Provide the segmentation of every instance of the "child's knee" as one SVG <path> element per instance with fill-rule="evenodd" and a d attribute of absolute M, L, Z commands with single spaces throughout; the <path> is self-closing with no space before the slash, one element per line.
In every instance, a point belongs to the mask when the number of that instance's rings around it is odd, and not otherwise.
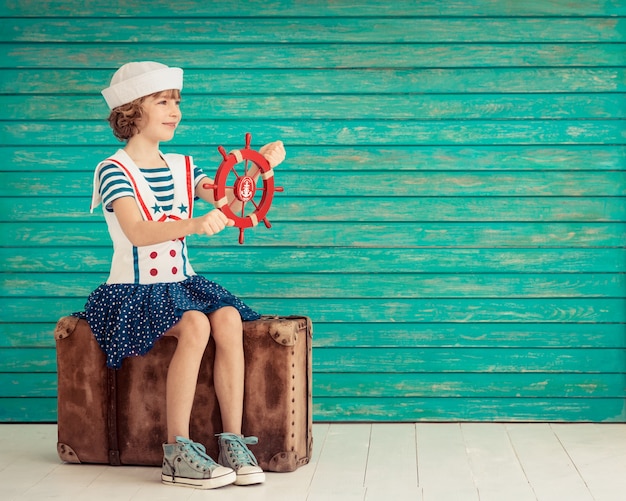
<path fill-rule="evenodd" d="M 212 330 L 216 343 L 220 343 L 223 339 L 237 341 L 241 340 L 243 335 L 243 329 L 241 317 L 239 312 L 236 308 L 228 306 L 219 309 L 209 315 Z"/>
<path fill-rule="evenodd" d="M 205 314 L 199 311 L 186 311 L 183 315 L 176 330 L 177 337 L 179 342 L 190 343 L 198 345 L 198 347 L 206 347 L 211 333 L 211 326 L 209 320 Z"/>
<path fill-rule="evenodd" d="M 224 329 L 239 328 L 242 326 L 242 322 L 240 314 L 238 310 L 231 306 L 226 306 L 215 311 L 209 315 L 210 321 L 214 328 Z"/>

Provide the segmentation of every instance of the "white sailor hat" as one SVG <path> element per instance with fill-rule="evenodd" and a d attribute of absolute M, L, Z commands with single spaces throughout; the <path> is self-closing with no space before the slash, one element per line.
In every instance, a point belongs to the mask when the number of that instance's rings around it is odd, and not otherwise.
<path fill-rule="evenodd" d="M 183 84 L 183 69 L 175 67 L 169 67 L 160 63 L 148 61 L 141 62 L 131 62 L 124 65 L 117 70 L 112 78 L 110 86 L 102 91 L 105 101 L 111 110 L 121 105 L 129 103 L 138 98 L 162 91 L 173 89 L 182 90 Z"/>

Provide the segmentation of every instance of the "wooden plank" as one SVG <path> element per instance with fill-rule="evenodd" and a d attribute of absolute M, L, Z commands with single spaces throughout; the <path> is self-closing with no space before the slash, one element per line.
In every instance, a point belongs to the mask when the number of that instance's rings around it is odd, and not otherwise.
<path fill-rule="evenodd" d="M 626 348 L 626 339 L 623 335 L 623 326 L 619 324 L 541 324 L 509 323 L 505 324 L 430 323 L 395 323 L 385 322 L 366 324 L 346 322 L 336 323 L 315 322 L 315 348 L 328 347 L 381 348 L 386 347 L 534 347 L 541 348 L 558 347 L 562 348 L 575 346 L 581 349 L 591 347 Z"/>
<path fill-rule="evenodd" d="M 330 426 L 318 460 L 316 474 L 312 481 L 307 499 L 314 501 L 324 501 L 330 499 L 363 500 L 365 493 L 363 474 L 366 469 L 370 442 L 371 426 L 364 424 L 353 427 L 344 427 Z M 350 444 L 349 448 L 345 444 Z"/>
<path fill-rule="evenodd" d="M 623 492 L 626 488 L 626 480 L 622 472 L 626 467 L 626 434 L 623 433 L 623 425 L 619 425 L 619 429 L 613 426 L 600 426 L 596 425 L 584 427 L 577 425 L 561 425 L 555 424 L 551 426 L 560 442 L 576 465 L 579 473 L 592 494 L 594 500 L 603 501 L 610 501 L 615 498 L 616 493 Z M 622 430 L 620 434 L 617 430 Z"/>
<path fill-rule="evenodd" d="M 457 501 L 461 499 L 465 501 L 479 501 L 478 494 L 468 460 L 466 447 L 464 442 L 460 424 L 440 424 L 436 426 L 419 423 L 415 425 L 417 437 L 417 456 L 419 468 L 419 481 L 424 493 L 424 501 Z M 454 472 L 454 482 L 450 478 L 450 472 Z"/>
<path fill-rule="evenodd" d="M 514 197 L 487 198 L 458 196 L 438 195 L 442 198 L 421 198 L 417 194 L 415 198 L 391 199 L 390 196 L 402 197 L 402 194 L 392 195 L 390 190 L 389 197 L 374 196 L 366 198 L 335 197 L 323 200 L 317 197 L 293 197 L 278 195 L 274 200 L 269 217 L 272 222 L 342 222 L 346 221 L 367 223 L 416 221 L 425 222 L 525 222 L 529 221 L 552 222 L 626 222 L 626 207 L 620 198 L 585 197 L 581 198 L 552 197 L 548 198 Z M 89 199 L 51 197 L 43 200 L 5 197 L 0 200 L 0 207 L 5 221 L 24 222 L 35 220 L 60 224 L 70 224 L 74 222 L 90 222 L 97 223 L 102 221 L 99 208 L 93 215 L 85 211 Z M 196 216 L 211 211 L 210 206 L 200 203 L 195 210 Z M 602 189 L 603 179 L 589 184 L 588 191 Z M 446 190 L 446 184 L 435 185 L 432 191 L 436 192 L 438 188 Z M 470 188 L 479 190 L 488 188 L 475 185 Z M 621 186 L 615 185 L 613 191 L 621 190 Z M 569 188 L 562 186 L 565 191 Z"/>
<path fill-rule="evenodd" d="M 505 323 L 527 322 L 534 323 L 539 322 L 554 323 L 571 322 L 606 323 L 611 322 L 626 323 L 626 298 L 613 299 L 609 298 L 559 299 L 517 299 L 513 302 L 508 299 L 449 299 L 421 300 L 417 299 L 381 300 L 360 299 L 356 301 L 349 299 L 326 299 L 306 298 L 302 300 L 294 298 L 284 299 L 259 299 L 249 298 L 259 311 L 274 315 L 276 311 L 293 312 L 309 312 L 317 321 L 332 320 L 367 322 L 395 321 L 399 318 L 417 322 L 435 322 L 445 320 L 451 322 L 491 322 L 495 320 Z M 350 310 L 354 315 L 345 313 Z"/>
<path fill-rule="evenodd" d="M 359 4 L 358 15 L 365 16 L 558 16 L 626 16 L 626 9 L 621 2 L 613 0 L 554 0 L 547 2 L 540 0 L 531 0 L 521 3 L 514 0 L 480 0 L 447 2 L 441 6 L 438 2 L 415 2 L 411 0 L 401 0 L 391 3 L 380 4 L 375 2 Z M 139 0 L 129 0 L 122 10 L 117 3 L 99 1 L 91 2 L 87 5 L 83 2 L 74 4 L 57 0 L 27 0 L 2 4 L 0 14 L 5 17 L 33 17 L 44 12 L 50 17 L 116 17 L 123 13 L 132 12 L 135 17 L 171 17 L 171 3 L 163 0 L 155 0 L 148 5 Z M 241 9 L 239 5 L 227 0 L 217 0 L 208 4 L 191 0 L 185 0 L 175 9 L 178 17 L 284 17 L 286 13 L 284 2 L 269 3 L 255 0 L 248 3 L 249 9 Z M 314 3 L 303 1 L 289 2 L 289 17 L 349 17 L 355 14 L 354 2 L 347 0 L 322 0 Z"/>
<path fill-rule="evenodd" d="M 319 373 L 323 372 L 336 373 L 362 373 L 369 372 L 384 373 L 479 372 L 502 373 L 519 371 L 541 373 L 623 373 L 626 354 L 623 350 L 598 348 L 599 349 L 555 348 L 521 348 L 489 348 L 379 348 L 375 349 L 349 348 L 318 348 L 314 360 L 314 370 Z M 14 356 L 19 360 L 24 358 L 17 351 Z M 8 367 L 13 367 L 9 360 Z"/>
<path fill-rule="evenodd" d="M 182 105 L 185 122 L 199 120 L 274 120 L 307 118 L 312 119 L 398 119 L 535 119 L 626 118 L 626 95 L 619 93 L 596 94 L 584 93 L 554 94 L 450 94 L 422 95 L 417 99 L 408 99 L 406 95 L 391 94 L 387 95 L 331 95 L 237 96 L 184 95 Z M 4 120 L 63 120 L 68 118 L 68 110 L 74 110 L 71 117 L 75 120 L 101 120 L 106 116 L 101 96 L 72 96 L 9 95 L 0 97 L 0 105 L 5 111 Z"/>
<path fill-rule="evenodd" d="M 389 198 L 405 197 L 401 203 L 428 202 L 420 197 L 466 197 L 470 200 L 463 200 L 468 212 L 479 211 L 484 204 L 502 204 L 504 210 L 509 205 L 526 205 L 559 206 L 569 202 L 557 197 L 623 197 L 626 193 L 626 170 L 614 172 L 601 171 L 551 172 L 536 171 L 530 172 L 443 172 L 401 171 L 393 173 L 375 170 L 359 172 L 336 170 L 321 175 L 316 172 L 279 172 L 276 180 L 285 190 L 284 194 L 276 194 L 276 204 L 284 203 L 288 209 L 302 199 L 311 206 L 322 197 L 349 198 L 378 197 L 369 203 L 372 207 L 367 213 L 374 213 L 379 203 Z M 16 197 L 28 197 L 33 189 L 46 194 L 49 205 L 64 199 L 68 210 L 85 212 L 89 205 L 92 188 L 92 176 L 73 173 L 53 172 L 32 173 L 26 180 L 21 172 L 6 172 L 3 176 L 4 181 L 0 191 L 8 210 L 13 202 L 20 202 Z M 605 213 L 591 204 L 599 204 L 602 199 L 591 200 L 575 199 L 578 204 L 590 203 L 589 212 L 593 214 Z M 196 206 L 200 210 L 212 207 L 201 200 Z M 614 201 L 613 211 L 619 213 L 620 199 Z M 512 197 L 501 202 L 490 197 Z M 334 208 L 330 199 L 330 209 L 326 212 L 334 213 Z M 442 205 L 451 201 L 441 200 Z M 550 197 L 548 200 L 535 197 Z M 579 213 L 588 212 L 580 209 Z"/>
<path fill-rule="evenodd" d="M 368 457 L 365 473 L 364 485 L 367 490 L 365 501 L 375 501 L 383 499 L 403 499 L 420 500 L 420 490 L 418 486 L 418 466 L 416 454 L 416 441 L 415 424 L 373 424 L 371 430 Z M 392 447 L 394 460 L 389 461 L 390 447 Z"/>
<path fill-rule="evenodd" d="M 445 146 L 378 146 L 364 145 L 355 147 L 345 146 L 317 145 L 307 146 L 287 144 L 287 160 L 276 171 L 277 182 L 285 172 L 327 172 L 335 170 L 350 171 L 368 171 L 375 165 L 377 171 L 401 172 L 406 171 L 432 171 L 435 164 L 437 172 L 461 171 L 466 172 L 486 171 L 490 172 L 527 171 L 626 171 L 626 147 L 618 145 L 592 145 L 534 146 L 530 145 L 468 146 L 449 145 Z M 115 152 L 120 145 L 114 147 L 85 145 L 55 146 L 29 145 L 31 146 L 0 146 L 0 153 L 8 161 L 0 163 L 0 173 L 16 171 L 16 165 L 27 168 L 30 173 L 53 171 L 61 175 L 67 171 L 90 179 L 96 165 Z M 221 160 L 216 144 L 184 146 L 164 145 L 163 152 L 178 152 L 193 156 L 196 163 L 212 176 Z M 223 139 L 227 150 L 241 147 L 241 133 L 230 136 L 220 135 L 218 139 Z M 84 194 L 88 202 L 89 193 Z"/>
<path fill-rule="evenodd" d="M 466 421 L 471 420 L 506 421 L 568 421 L 573 423 L 582 421 L 613 422 L 623 421 L 626 417 L 623 410 L 623 399 L 526 399 L 522 398 L 506 399 L 428 399 L 351 399 L 347 400 L 320 398 L 314 398 L 314 416 L 317 421 L 334 422 L 338 421 L 369 422 L 392 421 L 407 422 L 430 421 Z M 4 422 L 56 422 L 56 398 L 2 398 L 0 402 L 0 420 Z"/>
<path fill-rule="evenodd" d="M 11 373 L 49 373 L 54 374 L 56 370 L 56 350 L 49 348 L 13 348 L 9 349 L 0 349 L 0 372 Z"/>
<path fill-rule="evenodd" d="M 587 325 L 563 324 L 554 325 L 502 324 L 491 325 L 475 324 L 399 324 L 386 323 L 367 325 L 350 323 L 332 324 L 316 323 L 316 347 L 360 347 L 364 348 L 403 347 L 534 347 L 543 348 L 576 346 L 580 348 L 592 347 L 623 348 L 625 341 L 620 337 L 621 327 L 617 325 L 591 324 Z"/>
<path fill-rule="evenodd" d="M 422 203 L 421 197 L 482 197 L 474 200 L 462 200 L 467 206 L 467 212 L 478 211 L 484 204 L 497 206 L 499 202 L 491 197 L 516 197 L 511 200 L 504 200 L 510 205 L 526 205 L 557 206 L 565 201 L 553 197 L 622 197 L 626 195 L 626 170 L 614 172 L 603 171 L 549 172 L 538 171 L 518 172 L 464 172 L 402 171 L 391 173 L 384 171 L 350 171 L 334 170 L 321 175 L 317 172 L 278 172 L 276 181 L 285 191 L 276 195 L 276 203 L 284 203 L 286 212 L 302 198 L 307 206 L 316 202 L 321 206 L 318 211 L 324 213 L 326 198 L 339 197 L 344 204 L 346 198 L 361 198 L 371 205 L 364 219 L 371 213 L 384 212 L 385 206 L 377 210 L 378 205 L 386 199 L 392 199 L 398 205 Z M 32 192 L 45 193 L 50 205 L 62 198 L 67 200 L 68 209 L 86 214 L 90 201 L 93 179 L 91 175 L 50 171 L 30 174 L 27 178 L 20 172 L 4 172 L 0 195 L 7 210 L 16 201 L 14 197 L 32 198 Z M 201 202 L 196 205 L 198 210 L 214 208 L 209 204 Z M 326 213 L 334 213 L 332 199 Z M 595 207 L 592 213 L 604 212 Z M 234 180 L 229 178 L 228 183 L 231 187 Z M 531 197 L 551 197 L 538 200 Z M 543 219 L 538 213 L 533 219 Z M 619 198 L 615 205 L 623 204 Z M 367 197 L 378 197 L 372 201 Z M 42 202 L 36 197 L 35 203 Z M 378 220 L 383 216 L 373 216 Z M 595 200 L 597 205 L 602 200 Z"/>
<path fill-rule="evenodd" d="M 277 221 L 271 230 L 258 230 L 246 236 L 246 241 L 252 244 L 256 243 L 263 245 L 340 246 L 369 247 L 469 247 L 473 248 L 482 247 L 490 248 L 499 247 L 580 247 L 595 246 L 618 247 L 623 246 L 626 233 L 626 225 L 619 223 L 419 223 L 395 223 L 375 224 L 352 222 L 340 223 L 326 222 L 322 225 L 314 223 L 297 223 L 281 222 Z M 225 233 L 220 239 L 202 239 L 201 244 L 211 246 L 233 241 L 232 234 Z M 201 243 L 199 238 L 191 241 Z M 384 225 L 385 234 L 381 234 Z"/>
<path fill-rule="evenodd" d="M 283 96 L 309 94 L 339 94 L 446 93 L 578 93 L 624 92 L 626 88 L 626 69 L 622 67 L 602 68 L 589 67 L 459 68 L 386 68 L 371 69 L 342 68 L 338 69 L 319 68 L 313 69 L 248 69 L 244 72 L 230 68 L 208 70 L 200 68 L 186 69 L 184 96 L 203 94 L 210 96 L 237 95 L 248 95 L 251 102 L 259 95 Z M 14 94 L 18 87 L 21 94 L 92 95 L 99 98 L 101 90 L 108 85 L 117 66 L 107 63 L 108 68 L 61 69 L 37 67 L 33 68 L 0 68 L 0 94 Z M 102 99 L 99 108 L 104 116 L 108 111 Z M 181 64 L 175 60 L 166 62 L 173 64 Z"/>
<path fill-rule="evenodd" d="M 401 248 L 355 248 L 331 247 L 327 248 L 263 247 L 240 246 L 231 241 L 220 248 L 219 254 L 207 246 L 194 246 L 190 251 L 191 261 L 197 274 L 256 272 L 273 273 L 326 273 L 330 272 L 359 273 L 370 268 L 386 273 L 434 273 L 438 274 L 455 273 L 532 273 L 541 270 L 546 273 L 613 273 L 626 271 L 626 249 L 621 248 L 541 249 L 472 249 L 461 248 L 439 249 Z M 113 246 L 103 242 L 99 246 L 75 247 L 61 247 L 51 244 L 41 247 L 23 247 L 13 246 L 0 248 L 0 260 L 3 272 L 24 273 L 59 272 L 82 273 L 109 273 Z"/>
<path fill-rule="evenodd" d="M 421 373 L 393 374 L 367 373 L 344 374 L 340 372 L 332 373 L 315 372 L 313 394 L 319 398 L 349 398 L 358 397 L 381 398 L 417 398 L 421 397 L 442 398 L 482 397 L 486 398 L 515 397 L 522 394 L 527 398 L 626 398 L 626 393 L 623 386 L 623 374 L 575 374 L 569 373 L 557 374 L 509 373 L 486 374 L 480 373 L 435 374 Z M 57 381 L 55 372 L 15 372 L 0 374 L 0 398 L 9 397 L 20 397 L 27 398 L 56 396 Z"/>
<path fill-rule="evenodd" d="M 536 497 L 520 464 L 512 447 L 504 425 L 463 424 L 461 428 L 468 455 L 469 462 L 481 501 L 500 501 L 504 498 L 513 501 L 535 501 Z"/>
<path fill-rule="evenodd" d="M 414 190 L 414 195 L 393 194 L 396 186 L 390 183 L 387 196 L 367 196 L 368 189 L 364 189 L 362 196 L 351 198 L 331 195 L 322 202 L 319 198 L 303 196 L 294 198 L 284 195 L 277 196 L 274 200 L 269 218 L 278 217 L 285 221 L 374 221 L 400 222 L 409 220 L 418 221 L 476 221 L 498 221 L 589 222 L 626 222 L 626 206 L 621 198 L 614 198 L 609 194 L 605 197 L 569 196 L 561 197 L 555 193 L 571 192 L 573 178 L 562 183 L 548 175 L 544 177 L 546 191 L 553 187 L 555 196 L 548 199 L 541 197 L 514 197 L 494 195 L 482 196 L 478 194 L 462 195 L 452 195 L 455 190 L 472 192 L 489 191 L 488 186 L 477 179 L 471 186 L 465 183 L 470 179 L 466 176 L 451 177 L 444 181 L 445 176 L 432 176 L 431 194 L 422 196 L 419 191 L 428 189 L 427 182 L 420 186 L 422 180 L 413 175 L 415 184 L 409 181 L 404 185 L 407 192 Z M 49 217 L 58 221 L 62 216 L 60 212 L 54 211 L 54 216 L 45 214 L 48 204 L 39 204 L 37 212 L 19 201 L 10 200 L 0 204 L 9 206 L 5 212 L 13 222 L 24 217 L 13 213 L 21 210 L 25 215 L 38 214 L 43 221 Z M 602 191 L 621 191 L 621 183 L 610 186 L 598 175 L 591 175 L 585 191 L 598 193 Z M 528 193 L 543 189 L 529 180 Z M 498 175 L 493 175 L 492 192 L 498 192 Z M 66 213 L 71 215 L 77 204 L 71 199 Z M 374 191 L 384 191 L 384 183 L 380 183 Z M 377 179 L 379 175 L 372 175 L 371 180 Z M 610 176 L 619 179 L 621 174 Z M 64 203 L 59 203 L 57 207 L 63 207 Z M 435 194 L 440 190 L 445 193 Z M 53 198 L 50 205 L 56 202 Z"/>
<path fill-rule="evenodd" d="M 0 347 L 45 347 L 50 348 L 55 346 L 55 342 L 53 334 L 57 322 L 41 323 L 29 322 L 27 323 L 0 323 Z"/>
<path fill-rule="evenodd" d="M 152 19 L 130 18 L 120 23 L 118 18 L 86 18 L 78 22 L 74 19 L 64 17 L 26 18 L 14 18 L 9 21 L 11 29 L 0 33 L 0 42 L 51 42 L 66 43 L 119 42 L 132 43 L 137 41 L 137 34 L 141 33 L 142 42 L 159 43 L 179 39 L 182 32 L 187 43 L 256 43 L 260 44 L 279 43 L 452 43 L 459 42 L 482 43 L 515 42 L 626 42 L 625 20 L 620 18 L 582 18 L 562 17 L 558 19 L 518 17 L 499 18 L 453 17 L 446 18 L 400 17 L 364 18 L 360 17 L 266 18 L 245 18 L 240 11 L 234 18 L 170 18 L 167 23 L 155 23 Z"/>
<path fill-rule="evenodd" d="M 49 425 L 31 425 L 26 429 L 15 426 L 2 426 L 0 439 L 7 451 L 9 448 L 12 452 L 9 457 L 4 453 L 0 459 L 1 480 L 7 484 L 3 490 L 3 497 L 7 499 L 17 499 L 30 496 L 30 488 L 46 478 L 52 477 L 59 472 L 60 463 L 54 449 L 51 450 L 43 444 L 53 444 L 56 440 L 56 427 Z"/>
<path fill-rule="evenodd" d="M 352 45 L 342 43 L 324 44 L 320 43 L 302 44 L 272 44 L 270 51 L 267 44 L 243 44 L 181 43 L 174 39 L 158 46 L 159 60 L 191 70 L 195 68 L 230 68 L 237 67 L 241 70 L 252 68 L 368 68 L 439 68 L 514 67 L 609 67 L 626 65 L 625 44 L 575 43 L 558 44 L 540 43 L 502 43 L 496 51 L 490 43 L 359 44 L 357 51 Z M 4 67 L 28 67 L 55 68 L 61 59 L 65 68 L 83 68 L 103 64 L 116 68 L 127 62 L 145 59 L 146 50 L 143 44 L 114 43 L 73 44 L 41 43 L 34 44 L 4 43 L 4 51 L 0 55 L 0 65 Z"/>
<path fill-rule="evenodd" d="M 8 397 L 13 398 L 33 398 L 56 397 L 57 393 L 57 377 L 56 373 L 0 373 L 0 399 Z"/>
<path fill-rule="evenodd" d="M 359 223 L 348 222 L 302 223 L 282 222 L 274 219 L 272 229 L 256 228 L 245 233 L 246 246 L 282 247 L 289 246 L 313 247 L 398 248 L 540 248 L 623 247 L 626 224 L 620 223 L 442 223 Z M 3 223 L 5 239 L 18 247 L 55 246 L 74 246 L 111 245 L 105 224 L 76 222 L 64 225 L 52 225 L 40 222 Z M 191 248 L 213 248 L 217 246 L 234 245 L 237 240 L 237 233 L 231 229 L 211 238 L 189 237 Z"/>
<path fill-rule="evenodd" d="M 264 297 L 270 292 L 271 297 L 308 298 L 480 298 L 503 297 L 512 298 L 609 298 L 622 297 L 626 288 L 626 277 L 623 273 L 611 274 L 554 274 L 544 273 L 513 275 L 503 274 L 489 275 L 456 273 L 447 275 L 387 273 L 381 270 L 373 281 L 369 271 L 356 274 L 334 273 L 309 273 L 294 280 L 293 274 L 253 273 L 209 273 L 206 277 L 218 283 L 237 295 L 245 294 L 254 297 Z M 106 283 L 108 274 L 40 273 L 35 275 L 29 274 L 0 274 L 0 295 L 16 300 L 25 297 L 87 297 L 96 284 Z"/>
<path fill-rule="evenodd" d="M 357 398 L 347 399 L 314 397 L 314 415 L 316 420 L 325 421 L 375 422 L 384 421 L 411 422 L 436 421 L 436 422 L 481 421 L 522 422 L 526 421 L 545 422 L 557 421 L 562 422 L 623 422 L 626 417 L 622 399 L 602 399 L 574 398 L 554 399 L 517 397 L 492 399 L 486 398 L 396 398 L 389 399 L 373 398 Z"/>
<path fill-rule="evenodd" d="M 512 347 L 519 348 L 564 348 L 575 346 L 580 349 L 593 348 L 607 348 L 622 349 L 626 348 L 626 339 L 623 335 L 623 326 L 619 324 L 511 324 L 422 323 L 418 324 L 381 322 L 370 324 L 343 322 L 315 322 L 315 335 L 313 340 L 315 348 L 334 347 L 368 348 L 419 347 L 431 347 L 450 348 L 461 347 L 488 348 L 496 346 L 500 348 Z M 43 323 L 28 322 L 0 323 L 0 347 L 40 347 L 53 348 L 55 344 L 53 334 L 57 318 Z M 70 312 L 59 312 L 59 317 Z"/>
<path fill-rule="evenodd" d="M 56 422 L 57 418 L 57 402 L 56 398 L 0 398 L 0 422 L 5 423 L 45 422 Z"/>
<path fill-rule="evenodd" d="M 313 363 L 314 370 L 318 373 L 353 373 L 376 372 L 384 373 L 475 372 L 490 372 L 495 373 L 518 372 L 522 364 L 526 373 L 583 373 L 587 374 L 622 373 L 626 356 L 622 350 L 612 349 L 591 349 L 581 350 L 574 348 L 559 349 L 555 348 L 541 349 L 489 348 L 487 352 L 482 348 L 380 348 L 375 350 L 358 348 L 318 348 Z M 0 352 L 0 371 L 9 372 L 54 372 L 56 368 L 56 350 L 48 348 L 2 348 Z"/>
<path fill-rule="evenodd" d="M 513 426 L 505 426 L 517 458 L 534 492 L 538 499 L 566 499 L 570 501 L 595 501 L 586 484 L 581 477 L 576 467 L 549 425 L 545 424 L 521 424 Z M 555 479 L 559 479 L 557 486 Z"/>
<path fill-rule="evenodd" d="M 408 192 L 412 186 L 395 187 L 391 182 L 387 196 L 368 196 L 364 192 L 362 197 L 336 196 L 329 194 L 329 198 L 288 195 L 299 189 L 292 186 L 285 192 L 275 196 L 268 218 L 273 221 L 276 216 L 282 221 L 320 221 L 401 222 L 409 220 L 420 221 L 477 221 L 514 221 L 521 222 L 537 220 L 544 222 L 626 222 L 626 205 L 621 198 L 615 197 L 545 197 L 472 196 L 448 196 L 454 189 L 471 191 L 488 189 L 485 184 L 454 186 L 452 182 L 440 184 L 435 178 L 431 193 L 441 190 L 449 194 L 420 196 L 418 188 L 414 197 L 393 193 L 396 189 Z M 51 196 L 45 199 L 20 197 L 0 197 L 0 213 L 3 219 L 14 222 L 38 220 L 59 223 L 73 221 L 93 221 L 95 217 L 84 209 L 90 202 L 86 197 L 76 198 Z M 584 176 L 591 178 L 584 191 L 621 191 L 621 184 L 609 185 L 600 175 Z M 555 191 L 577 189 L 569 178 L 567 182 L 553 185 Z M 199 215 L 209 210 L 210 206 L 199 202 L 194 214 Z M 383 191 L 382 185 L 362 191 Z M 374 174 L 371 178 L 385 179 L 385 174 Z M 54 186 L 59 186 L 61 176 L 55 176 Z M 314 192 L 314 187 L 309 185 L 306 191 Z M 96 210 L 96 216 L 100 217 L 101 210 Z M 621 174 L 609 176 L 618 179 Z M 550 182 L 550 176 L 546 176 L 546 183 Z M 282 182 L 283 174 L 276 182 Z M 458 181 L 460 176 L 449 180 Z M 428 190 L 423 184 L 421 190 Z"/>
<path fill-rule="evenodd" d="M 596 298 L 550 299 L 377 299 L 255 298 L 243 296 L 243 300 L 258 311 L 265 314 L 307 314 L 316 322 L 349 322 L 356 323 L 367 322 L 378 323 L 397 322 L 420 323 L 513 323 L 545 323 L 550 324 L 571 323 L 626 323 L 626 299 Z M 57 321 L 59 317 L 82 309 L 86 298 L 25 298 L 18 302 L 5 298 L 0 298 L 1 309 L 4 313 L 3 321 L 7 323 L 18 323 L 27 318 L 32 322 L 52 323 Z"/>
<path fill-rule="evenodd" d="M 300 121 L 263 122 L 259 121 L 247 123 L 246 128 L 259 141 L 265 142 L 280 138 L 289 138 L 287 144 L 309 145 L 322 144 L 341 146 L 354 146 L 364 144 L 372 144 L 384 146 L 399 145 L 485 145 L 516 144 L 520 145 L 557 144 L 626 144 L 626 131 L 620 121 L 606 120 L 557 120 L 491 121 L 487 120 L 459 121 L 402 121 L 343 120 L 339 121 L 310 121 L 305 128 Z M 32 144 L 39 145 L 85 144 L 114 145 L 114 140 L 107 123 L 58 121 L 52 122 L 39 121 L 17 122 L 6 121 L 0 124 L 0 131 L 4 136 L 7 145 L 16 146 Z M 192 144 L 204 144 L 207 137 L 241 136 L 242 126 L 239 122 L 196 122 L 192 124 L 182 124 L 177 132 L 176 141 L 178 148 Z"/>
<path fill-rule="evenodd" d="M 623 383 L 624 374 L 526 373 L 430 373 L 414 372 L 398 374 L 376 372 L 348 373 L 338 370 L 332 373 L 316 371 L 314 379 L 314 393 L 316 397 L 340 398 L 363 397 L 393 398 L 414 397 L 484 397 L 489 398 L 523 396 L 527 398 L 626 398 L 626 392 Z M 489 356 L 490 351 L 484 350 L 485 357 Z M 28 385 L 28 378 L 24 384 Z"/>

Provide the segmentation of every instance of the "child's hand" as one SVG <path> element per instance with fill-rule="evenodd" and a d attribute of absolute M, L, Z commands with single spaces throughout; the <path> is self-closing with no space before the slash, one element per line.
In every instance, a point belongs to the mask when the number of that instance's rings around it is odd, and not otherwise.
<path fill-rule="evenodd" d="M 271 168 L 273 168 L 280 164 L 285 158 L 286 154 L 284 146 L 282 141 L 276 141 L 267 144 L 260 148 L 259 152 L 267 159 L 269 163 Z"/>
<path fill-rule="evenodd" d="M 234 222 L 230 219 L 221 211 L 216 208 L 205 215 L 198 218 L 198 225 L 196 233 L 203 234 L 211 236 L 216 234 L 223 230 L 225 227 L 234 226 Z"/>

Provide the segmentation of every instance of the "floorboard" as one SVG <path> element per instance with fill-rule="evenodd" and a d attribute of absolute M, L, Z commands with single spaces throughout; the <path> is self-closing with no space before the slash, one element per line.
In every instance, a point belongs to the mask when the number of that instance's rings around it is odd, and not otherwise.
<path fill-rule="evenodd" d="M 478 492 L 480 501 L 532 501 L 536 500 L 533 490 L 515 454 L 504 424 L 476 423 L 474 424 L 463 424 L 462 429 L 463 435 L 467 449 L 470 466 Z"/>
<path fill-rule="evenodd" d="M 81 500 L 100 501 L 196 501 L 200 500 L 235 501 L 580 501 L 623 501 L 626 490 L 626 424 L 605 424 L 393 423 L 342 424 L 314 423 L 314 452 L 309 464 L 291 473 L 267 473 L 266 484 L 247 487 L 230 486 L 212 491 L 204 491 L 167 486 L 160 484 L 160 469 L 151 467 L 113 467 L 106 465 L 75 465 L 62 463 L 56 453 L 56 425 L 0 425 L 0 497 L 1 501 Z"/>
<path fill-rule="evenodd" d="M 507 425 L 507 430 L 518 459 L 523 470 L 539 501 L 562 498 L 571 501 L 593 501 L 593 497 L 584 481 L 580 476 L 569 456 L 549 424 Z"/>
<path fill-rule="evenodd" d="M 593 496 L 594 501 L 613 501 L 626 499 L 626 425 L 616 424 L 561 424 L 552 426 L 556 434 Z"/>
<path fill-rule="evenodd" d="M 391 427 L 372 426 L 365 478 L 366 494 L 366 500 L 388 499 L 392 500 L 405 498 L 415 500 L 421 500 L 421 492 L 419 488 L 417 472 L 416 437 L 415 424 L 397 424 Z"/>
<path fill-rule="evenodd" d="M 313 479 L 307 501 L 327 501 L 331 499 L 339 499 L 347 501 L 364 499 L 366 490 L 364 483 L 372 426 L 368 424 L 355 424 L 348 426 L 331 426 L 328 432 L 317 464 L 316 473 Z"/>
<path fill-rule="evenodd" d="M 460 424 L 456 423 L 444 423 L 436 425 L 417 423 L 416 428 L 419 484 L 422 488 L 424 501 L 479 501 L 478 494 Z"/>

